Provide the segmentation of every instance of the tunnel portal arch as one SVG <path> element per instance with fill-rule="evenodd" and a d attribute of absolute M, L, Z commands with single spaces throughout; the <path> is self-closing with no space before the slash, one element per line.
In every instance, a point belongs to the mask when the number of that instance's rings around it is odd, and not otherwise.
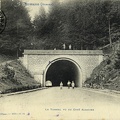
<path fill-rule="evenodd" d="M 80 82 L 79 86 L 85 85 L 84 84 L 84 83 L 91 75 L 93 70 L 103 61 L 104 57 L 103 51 L 101 50 L 24 50 L 24 56 L 23 58 L 19 58 L 20 61 L 23 65 L 34 78 L 35 80 L 36 81 L 42 85 L 40 86 L 45 86 L 46 74 L 50 66 L 55 62 L 61 60 L 66 60 L 70 61 L 74 68 L 79 69 L 77 70 L 80 75 Z"/>
<path fill-rule="evenodd" d="M 45 82 L 48 80 L 52 81 L 53 86 L 59 86 L 59 84 L 62 80 L 64 86 L 67 86 L 67 82 L 68 80 L 76 82 L 75 83 L 76 87 L 82 87 L 82 72 L 81 68 L 77 62 L 69 58 L 57 58 L 59 59 L 55 59 L 51 61 L 49 61 L 49 63 L 46 67 L 45 71 L 44 72 L 44 85 L 45 87 Z"/>

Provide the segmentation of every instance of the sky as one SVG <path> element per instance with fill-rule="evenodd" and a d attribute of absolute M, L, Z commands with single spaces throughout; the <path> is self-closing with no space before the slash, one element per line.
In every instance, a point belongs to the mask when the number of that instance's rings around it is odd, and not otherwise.
<path fill-rule="evenodd" d="M 35 15 L 39 13 L 39 10 L 41 6 L 44 7 L 45 11 L 48 12 L 51 5 L 51 0 L 20 0 L 23 2 L 23 6 L 24 4 L 29 11 L 29 15 L 30 13 L 31 20 L 33 20 Z M 60 2 L 64 2 L 64 0 L 59 0 Z"/>
<path fill-rule="evenodd" d="M 33 21 L 35 15 L 39 13 L 39 9 L 41 6 L 44 7 L 45 11 L 48 12 L 49 10 L 50 5 L 48 4 L 51 4 L 51 0 L 22 0 L 24 6 L 25 4 L 26 7 L 29 11 L 30 16 Z"/>

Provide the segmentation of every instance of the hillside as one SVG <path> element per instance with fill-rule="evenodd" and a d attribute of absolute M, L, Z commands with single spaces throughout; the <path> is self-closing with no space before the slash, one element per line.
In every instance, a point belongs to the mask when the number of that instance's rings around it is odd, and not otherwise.
<path fill-rule="evenodd" d="M 98 66 L 94 69 L 91 75 L 91 77 L 86 80 L 85 85 L 85 86 L 93 88 L 104 88 L 109 89 L 116 90 L 120 91 L 120 46 L 119 48 L 120 44 L 120 43 L 118 44 L 117 42 L 116 45 L 115 43 L 113 47 L 114 49 L 110 52 L 108 52 L 109 48 L 107 51 L 109 54 L 110 55 L 106 56 L 104 61 Z"/>
<path fill-rule="evenodd" d="M 4 62 L 14 60 L 15 58 L 15 57 L 7 55 L 1 54 L 0 55 L 0 64 Z"/>
<path fill-rule="evenodd" d="M 33 79 L 33 78 L 28 72 L 25 68 L 25 67 L 21 65 L 21 64 L 18 60 L 14 60 L 10 62 L 5 64 L 1 64 L 0 67 L 0 91 L 3 93 L 12 92 L 24 90 L 28 89 L 32 89 L 38 87 L 40 87 L 40 84 Z"/>

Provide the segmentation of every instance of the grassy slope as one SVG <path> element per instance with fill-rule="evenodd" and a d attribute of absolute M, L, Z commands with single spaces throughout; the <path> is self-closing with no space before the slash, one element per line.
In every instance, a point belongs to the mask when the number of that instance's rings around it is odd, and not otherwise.
<path fill-rule="evenodd" d="M 98 66 L 94 69 L 91 75 L 91 79 L 90 77 L 85 83 L 86 85 L 86 83 L 91 85 L 91 87 L 94 87 L 95 84 L 97 88 L 99 88 L 103 87 L 109 89 L 116 90 L 120 91 L 120 69 L 115 69 L 115 68 L 116 52 L 115 50 L 114 54 L 112 51 L 111 54 L 108 55 L 111 55 Z"/>
<path fill-rule="evenodd" d="M 14 60 L 16 58 L 14 57 L 2 54 L 0 54 L 0 64 L 7 61 Z"/>
<path fill-rule="evenodd" d="M 21 65 L 19 61 L 15 60 L 13 60 L 13 61 L 7 64 L 7 66 L 11 66 L 15 72 L 14 78 L 11 79 L 11 80 L 6 77 L 7 76 L 4 69 L 5 67 L 5 65 L 1 65 L 0 68 L 0 91 L 4 91 L 11 88 L 16 88 L 25 86 L 29 86 L 29 88 L 34 86 L 38 86 L 40 84 L 36 82 L 27 71 L 24 66 Z M 3 78 L 4 76 L 4 80 Z"/>

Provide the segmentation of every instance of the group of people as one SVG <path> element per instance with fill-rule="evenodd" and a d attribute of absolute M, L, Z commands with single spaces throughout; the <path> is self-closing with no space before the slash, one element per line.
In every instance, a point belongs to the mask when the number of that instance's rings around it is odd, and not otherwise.
<path fill-rule="evenodd" d="M 74 89 L 75 85 L 74 81 L 70 82 L 69 80 L 67 83 L 68 89 L 71 87 Z M 62 81 L 61 83 L 60 81 L 60 89 L 62 89 L 63 85 Z"/>
<path fill-rule="evenodd" d="M 67 49 L 66 48 L 66 44 L 64 42 L 63 46 L 63 50 Z M 72 48 L 72 45 L 71 44 L 68 46 L 69 50 L 73 49 Z"/>
<path fill-rule="evenodd" d="M 72 45 L 70 43 L 70 46 L 69 44 L 67 48 L 65 42 L 62 46 L 63 51 L 64 50 L 69 50 L 67 49 L 72 50 Z M 56 50 L 56 48 L 53 49 Z"/>

